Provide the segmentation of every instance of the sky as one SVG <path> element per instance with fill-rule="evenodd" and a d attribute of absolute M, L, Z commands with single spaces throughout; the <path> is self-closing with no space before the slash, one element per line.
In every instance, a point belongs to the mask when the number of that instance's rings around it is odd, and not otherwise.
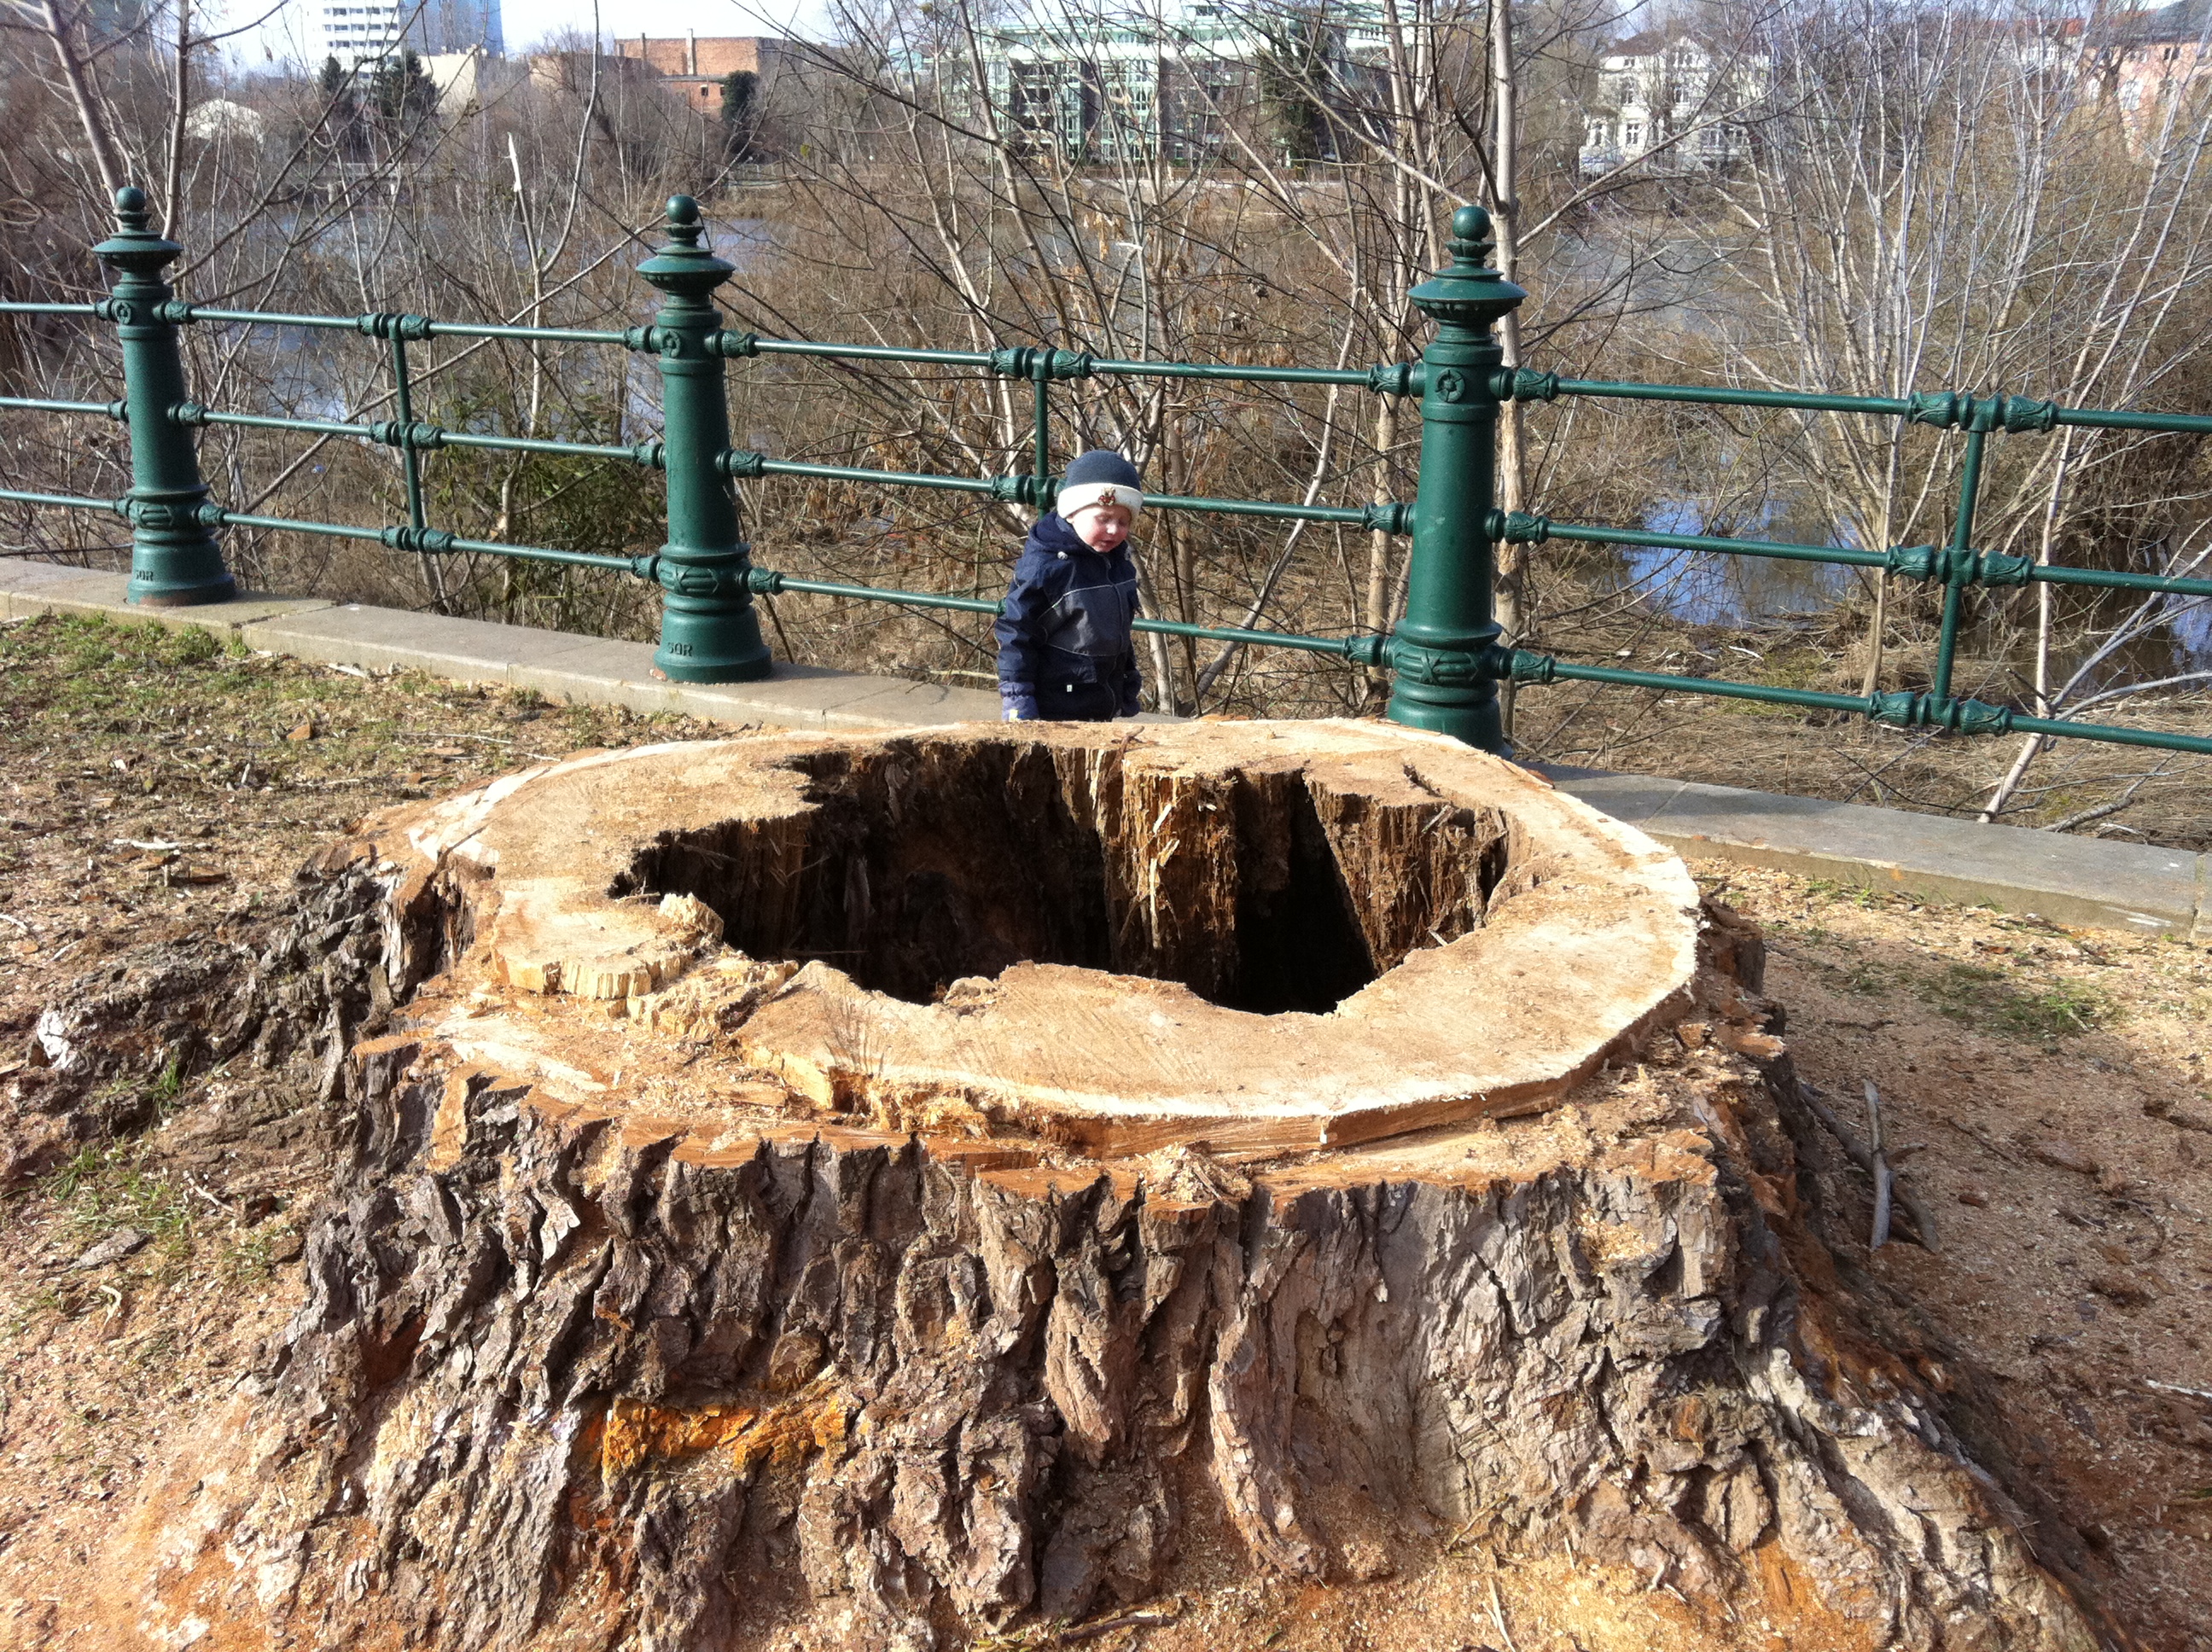
<path fill-rule="evenodd" d="M 818 38 L 826 9 L 823 0 L 599 0 L 598 21 L 603 33 L 680 38 L 688 27 L 702 35 L 795 34 Z M 248 27 L 270 9 L 275 0 L 223 0 L 224 28 L 245 29 L 228 46 L 234 58 L 248 70 L 285 58 L 299 63 L 319 60 L 316 21 L 325 0 L 285 0 L 264 22 Z M 592 0 L 502 0 L 502 21 L 507 51 L 517 53 L 564 30 L 590 34 L 594 24 Z"/>

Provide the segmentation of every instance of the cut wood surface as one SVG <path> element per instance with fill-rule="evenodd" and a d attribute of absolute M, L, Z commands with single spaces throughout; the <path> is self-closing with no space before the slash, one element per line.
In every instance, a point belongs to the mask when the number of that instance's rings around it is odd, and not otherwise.
<path fill-rule="evenodd" d="M 902 738 L 781 736 L 591 756 L 517 775 L 447 805 L 379 823 L 365 849 L 435 915 L 439 938 L 481 938 L 481 959 L 453 974 L 474 993 L 440 1027 L 459 1050 L 530 1072 L 552 1095 L 594 1106 L 623 1102 L 615 1069 L 643 1085 L 653 1064 L 629 1059 L 606 1011 L 667 1030 L 680 1012 L 725 1032 L 742 1019 L 741 1053 L 829 1111 L 863 1110 L 879 1125 L 1026 1133 L 1103 1152 L 1139 1152 L 1194 1138 L 1230 1152 L 1340 1144 L 1486 1113 L 1534 1110 L 1595 1069 L 1610 1047 L 1670 1005 L 1680 1012 L 1695 968 L 1697 890 L 1673 855 L 1522 770 L 1444 738 L 1370 723 L 944 730 Z M 703 959 L 681 1007 L 658 995 Z M 681 1086 L 694 1105 L 712 1093 L 696 1071 Z"/>
<path fill-rule="evenodd" d="M 1680 1600 L 1700 1647 L 2064 1649 L 2114 1644 L 2095 1605 L 2096 1556 L 2008 1465 L 1985 1385 L 1894 1301 L 1856 1294 L 1809 1222 L 1796 1142 L 1811 1135 L 1751 932 L 1644 840 L 1498 761 L 1369 724 L 766 737 L 583 758 L 376 823 L 309 872 L 316 915 L 373 929 L 371 1014 L 343 1072 L 356 1145 L 307 1243 L 307 1297 L 258 1377 L 182 1446 L 112 1543 L 118 1633 L 159 1646 L 946 1649 L 1081 1621 L 1261 1570 L 1331 1585 L 1463 1557 L 1570 1568 L 1592 1604 L 1575 1637 L 1586 1652 L 1650 1652 L 1649 1594 Z M 1437 1652 L 1485 1641 L 1489 1618 L 1436 1625 Z"/>

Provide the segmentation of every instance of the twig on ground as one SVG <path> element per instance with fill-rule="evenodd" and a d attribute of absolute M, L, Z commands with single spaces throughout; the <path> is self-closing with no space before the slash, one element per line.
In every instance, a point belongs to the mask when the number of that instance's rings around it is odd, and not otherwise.
<path fill-rule="evenodd" d="M 2167 1382 L 2154 1379 L 2144 1378 L 2144 1386 L 2157 1391 L 2173 1394 L 2207 1401 L 2212 1401 L 2212 1390 Z"/>
<path fill-rule="evenodd" d="M 1875 1172 L 1875 1155 L 1870 1148 L 1828 1107 L 1815 1087 L 1800 1080 L 1797 1091 L 1811 1112 L 1841 1145 L 1848 1157 L 1871 1176 Z M 1893 1170 L 1891 1178 L 1895 1197 L 1911 1218 L 1917 1231 L 1912 1236 L 1930 1254 L 1940 1254 L 1940 1243 L 1934 1218 L 1924 1200 L 1911 1186 L 1896 1178 Z"/>
<path fill-rule="evenodd" d="M 1866 1080 L 1863 1086 L 1869 1121 L 1869 1139 L 1868 1145 L 1871 1158 L 1870 1172 L 1875 1184 L 1869 1252 L 1880 1249 L 1890 1238 L 1893 1189 L 1896 1173 L 1883 1151 L 1879 1090 L 1871 1080 Z"/>
<path fill-rule="evenodd" d="M 1085 1623 L 1061 1631 L 1053 1637 L 1055 1643 L 1065 1644 L 1091 1639 L 1124 1628 L 1158 1626 L 1174 1621 L 1179 1614 L 1176 1608 L 1153 1609 L 1135 1611 Z"/>
<path fill-rule="evenodd" d="M 14 926 L 27 935 L 34 935 L 35 932 L 31 925 L 24 920 L 0 912 L 0 922 L 4 922 Z"/>
<path fill-rule="evenodd" d="M 1504 1645 L 1505 1652 L 1519 1652 L 1506 1621 L 1496 1579 L 1493 1576 L 1489 1581 L 1490 1607 L 1492 1617 Z"/>

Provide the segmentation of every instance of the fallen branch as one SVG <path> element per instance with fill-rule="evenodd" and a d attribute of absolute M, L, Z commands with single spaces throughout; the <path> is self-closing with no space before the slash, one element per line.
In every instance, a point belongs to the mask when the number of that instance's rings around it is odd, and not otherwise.
<path fill-rule="evenodd" d="M 1139 1610 L 1096 1620 L 1061 1631 L 1053 1637 L 1054 1644 L 1066 1644 L 1091 1639 L 1125 1628 L 1162 1625 L 1175 1621 L 1179 1613 L 1175 1607 L 1162 1609 Z"/>
<path fill-rule="evenodd" d="M 1800 1081 L 1798 1090 L 1808 1108 L 1843 1148 L 1848 1157 L 1871 1176 L 1875 1175 L 1876 1155 L 1825 1102 L 1815 1087 Z M 1902 1204 L 1917 1230 L 1911 1236 L 1931 1254 L 1940 1254 L 1940 1243 L 1933 1216 L 1917 1190 L 1899 1180 L 1884 1160 L 1884 1169 L 1897 1201 Z M 1878 1187 L 1878 1201 L 1887 1204 Z"/>
<path fill-rule="evenodd" d="M 2143 1382 L 2145 1386 L 2154 1390 L 2192 1398 L 2206 1401 L 2212 1401 L 2212 1390 L 2166 1382 L 2159 1380 L 2145 1378 Z"/>
<path fill-rule="evenodd" d="M 1874 1183 L 1873 1215 L 1869 1251 L 1878 1250 L 1889 1241 L 1895 1173 L 1883 1150 L 1879 1092 L 1871 1080 L 1863 1081 L 1869 1121 L 1869 1151 L 1871 1157 L 1870 1171 Z"/>
<path fill-rule="evenodd" d="M 1492 1617 L 1505 1648 L 1505 1652 L 1519 1652 L 1506 1621 L 1496 1579 L 1493 1576 L 1489 1581 L 1490 1606 Z"/>

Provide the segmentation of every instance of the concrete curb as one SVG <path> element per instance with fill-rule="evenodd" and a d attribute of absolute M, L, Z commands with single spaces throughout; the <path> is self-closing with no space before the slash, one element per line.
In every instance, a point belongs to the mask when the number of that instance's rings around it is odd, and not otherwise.
<path fill-rule="evenodd" d="M 1878 808 L 1697 783 L 1554 767 L 1545 771 L 1559 788 L 1644 830 L 1687 859 L 1764 867 L 1849 884 L 1880 892 L 1917 895 L 2033 914 L 2063 924 L 2212 941 L 2212 909 L 2207 904 L 2207 855 Z"/>
<path fill-rule="evenodd" d="M 1679 780 L 1561 768 L 1545 771 L 1560 789 L 1644 830 L 1687 859 L 1772 868 L 1880 890 L 1994 906 L 2067 924 L 2212 942 L 2212 856 Z M 227 604 L 156 610 L 127 604 L 125 576 L 26 561 L 0 568 L 0 617 L 55 612 L 199 627 L 238 636 L 249 647 L 327 665 L 416 669 L 453 680 L 534 689 L 550 697 L 728 723 L 841 729 L 919 726 L 999 718 L 996 693 L 783 664 L 763 683 L 720 685 L 675 684 L 652 676 L 653 646 L 367 606 L 248 594 Z"/>

